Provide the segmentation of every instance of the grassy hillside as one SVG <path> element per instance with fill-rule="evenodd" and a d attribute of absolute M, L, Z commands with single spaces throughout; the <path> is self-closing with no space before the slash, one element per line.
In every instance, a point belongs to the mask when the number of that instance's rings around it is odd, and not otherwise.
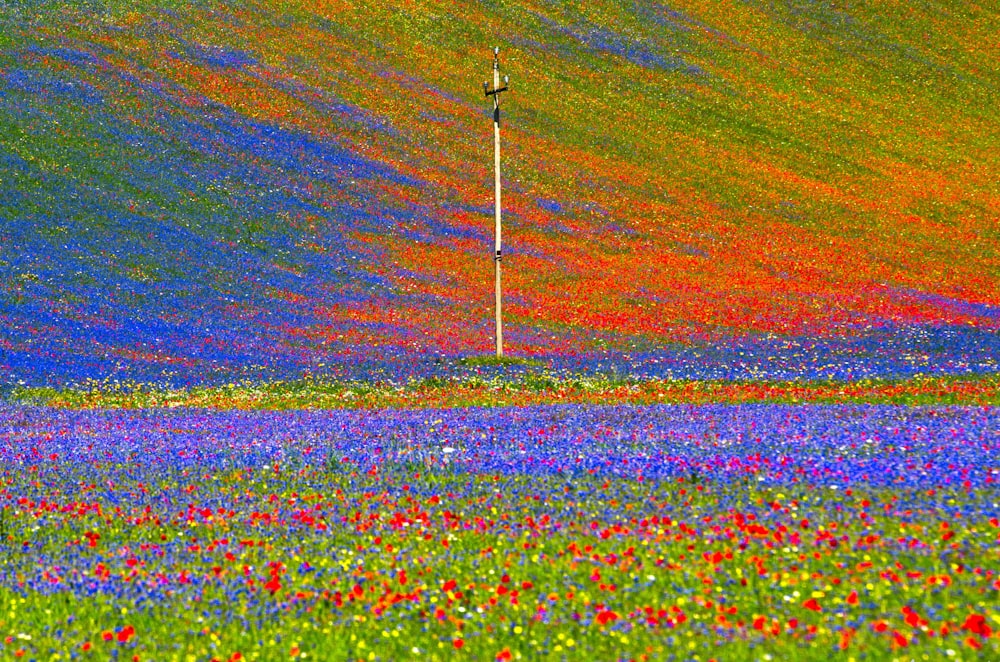
<path fill-rule="evenodd" d="M 480 90 L 497 43 L 513 90 L 504 98 L 505 270 L 508 351 L 565 370 L 712 379 L 897 377 L 920 373 L 996 372 L 1000 345 L 1000 69 L 997 9 L 964 3 L 814 2 L 409 2 L 385 11 L 346 2 L 3 3 L 0 31 L 0 380 L 48 386 L 93 379 L 196 384 L 317 374 L 348 378 L 427 376 L 446 369 L 450 358 L 488 352 L 492 341 L 492 151 L 489 107 Z"/>

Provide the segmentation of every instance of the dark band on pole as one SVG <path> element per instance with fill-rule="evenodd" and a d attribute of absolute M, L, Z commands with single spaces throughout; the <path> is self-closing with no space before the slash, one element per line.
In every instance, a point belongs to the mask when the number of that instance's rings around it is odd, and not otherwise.
<path fill-rule="evenodd" d="M 494 259 L 496 260 L 494 261 L 500 261 L 501 259 L 501 252 L 500 250 L 496 250 Z"/>

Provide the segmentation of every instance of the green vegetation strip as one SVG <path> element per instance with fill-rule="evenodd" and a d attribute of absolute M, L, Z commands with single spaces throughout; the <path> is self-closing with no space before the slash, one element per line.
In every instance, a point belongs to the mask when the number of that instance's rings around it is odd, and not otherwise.
<path fill-rule="evenodd" d="M 616 404 L 801 403 L 858 403 L 915 405 L 1000 405 L 1000 375 L 920 376 L 905 380 L 797 381 L 772 382 L 649 380 L 584 376 L 571 377 L 530 374 L 511 377 L 435 377 L 401 383 L 349 381 L 331 381 L 318 378 L 262 383 L 245 383 L 181 389 L 163 389 L 141 384 L 96 382 L 65 389 L 20 387 L 7 390 L 3 399 L 9 403 L 70 408 L 114 408 L 199 407 L 223 409 L 251 409 L 416 408 L 483 406 L 509 406 L 566 403 Z"/>

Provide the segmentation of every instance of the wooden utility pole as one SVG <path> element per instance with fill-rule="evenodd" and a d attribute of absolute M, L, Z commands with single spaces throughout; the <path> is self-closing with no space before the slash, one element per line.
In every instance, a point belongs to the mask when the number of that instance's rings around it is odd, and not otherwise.
<path fill-rule="evenodd" d="M 483 85 L 484 93 L 486 97 L 492 96 L 494 101 L 494 137 L 495 195 L 495 252 L 494 256 L 495 270 L 495 284 L 496 354 L 499 359 L 503 357 L 502 301 L 501 286 L 501 258 L 502 254 L 501 233 L 501 187 L 500 164 L 500 93 L 508 90 L 509 76 L 503 76 L 504 87 L 500 87 L 499 59 L 499 47 L 495 47 L 494 51 L 493 72 L 493 89 L 489 89 L 488 83 L 484 80 Z"/>

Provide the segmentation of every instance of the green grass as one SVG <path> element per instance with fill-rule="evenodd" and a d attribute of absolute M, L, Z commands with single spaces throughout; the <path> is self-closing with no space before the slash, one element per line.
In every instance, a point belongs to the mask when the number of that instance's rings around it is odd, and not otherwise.
<path fill-rule="evenodd" d="M 527 366 L 539 368 L 546 366 L 546 362 L 541 360 L 518 357 L 507 355 L 500 357 L 493 354 L 465 357 L 458 359 L 457 363 L 462 366 L 473 367 L 486 366 L 490 367 L 499 366 Z"/>
<path fill-rule="evenodd" d="M 453 375 L 414 379 L 404 383 L 351 381 L 331 381 L 319 378 L 257 383 L 250 382 L 183 389 L 161 389 L 143 384 L 96 382 L 66 389 L 46 387 L 8 387 L 2 394 L 3 401 L 13 404 L 84 408 L 136 408 L 194 406 L 227 409 L 314 409 L 339 408 L 495 406 L 580 402 L 599 404 L 629 403 L 634 404 L 729 403 L 816 404 L 861 403 L 915 406 L 930 405 L 1000 405 L 1000 375 L 925 376 L 908 379 L 870 379 L 850 383 L 830 380 L 763 382 L 741 381 L 689 381 L 645 380 L 621 377 L 556 374 L 543 371 L 481 376 L 457 370 Z M 494 356 L 459 360 L 459 367 L 540 367 L 541 363 L 506 359 L 497 364 Z"/>

